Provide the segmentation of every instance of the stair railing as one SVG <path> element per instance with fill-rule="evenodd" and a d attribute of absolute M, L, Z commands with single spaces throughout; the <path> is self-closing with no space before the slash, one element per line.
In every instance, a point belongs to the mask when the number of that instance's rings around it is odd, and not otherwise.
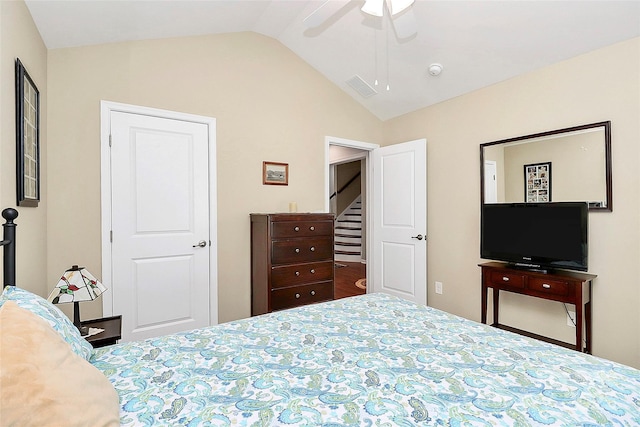
<path fill-rule="evenodd" d="M 361 172 L 358 172 L 357 174 L 353 176 L 350 180 L 339 189 L 337 191 L 330 195 L 330 199 L 334 197 L 338 194 L 339 194 L 343 191 L 353 182 L 361 175 Z"/>

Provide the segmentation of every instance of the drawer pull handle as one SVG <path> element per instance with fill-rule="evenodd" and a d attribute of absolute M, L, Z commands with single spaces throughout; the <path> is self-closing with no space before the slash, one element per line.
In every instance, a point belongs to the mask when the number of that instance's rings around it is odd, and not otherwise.
<path fill-rule="evenodd" d="M 314 252 L 315 251 L 315 247 L 312 246 L 310 249 L 311 252 Z"/>
<path fill-rule="evenodd" d="M 315 229 L 315 227 L 314 226 L 310 226 L 309 230 L 310 229 L 312 231 L 316 230 Z"/>
<path fill-rule="evenodd" d="M 296 299 L 299 299 L 300 298 L 300 294 L 298 293 L 296 293 L 295 296 Z"/>
<path fill-rule="evenodd" d="M 295 232 L 297 232 L 301 229 L 297 226 L 295 226 L 294 229 Z"/>
<path fill-rule="evenodd" d="M 551 287 L 551 285 L 545 283 L 541 285 L 543 286 L 542 287 L 546 289 L 550 289 Z"/>
<path fill-rule="evenodd" d="M 300 249 L 298 248 L 296 248 L 295 251 L 296 253 L 300 253 Z"/>
<path fill-rule="evenodd" d="M 311 269 L 310 272 L 311 274 L 315 274 L 315 269 Z"/>
<path fill-rule="evenodd" d="M 502 277 L 503 281 L 508 282 L 509 280 L 509 278 L 505 276 Z"/>
<path fill-rule="evenodd" d="M 313 296 L 315 295 L 315 291 L 313 290 L 309 293 Z"/>
<path fill-rule="evenodd" d="M 299 276 L 300 274 L 299 270 L 298 272 L 297 270 L 295 273 L 296 276 Z"/>

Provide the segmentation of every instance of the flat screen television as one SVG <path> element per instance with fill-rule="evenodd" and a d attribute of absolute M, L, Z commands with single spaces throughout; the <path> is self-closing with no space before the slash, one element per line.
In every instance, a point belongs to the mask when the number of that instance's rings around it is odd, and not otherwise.
<path fill-rule="evenodd" d="M 481 215 L 481 259 L 504 261 L 518 267 L 541 270 L 556 269 L 565 269 L 587 271 L 588 267 L 588 202 L 553 202 L 551 203 L 525 203 L 483 204 Z"/>

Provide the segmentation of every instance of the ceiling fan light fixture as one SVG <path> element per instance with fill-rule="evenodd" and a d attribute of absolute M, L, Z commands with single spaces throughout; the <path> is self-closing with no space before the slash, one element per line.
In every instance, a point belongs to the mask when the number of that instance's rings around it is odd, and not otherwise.
<path fill-rule="evenodd" d="M 380 17 L 384 16 L 384 9 L 385 1 L 387 2 L 387 6 L 392 16 L 397 14 L 403 11 L 413 4 L 415 0 L 366 0 L 364 5 L 362 6 L 361 10 L 366 13 L 375 16 Z"/>
<path fill-rule="evenodd" d="M 366 0 L 364 5 L 362 6 L 361 10 L 367 14 L 379 17 L 383 17 L 384 4 L 384 0 Z"/>

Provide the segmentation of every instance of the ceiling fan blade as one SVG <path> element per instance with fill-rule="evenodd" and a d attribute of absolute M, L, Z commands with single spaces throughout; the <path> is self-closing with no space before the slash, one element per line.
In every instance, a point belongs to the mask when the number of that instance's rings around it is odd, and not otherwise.
<path fill-rule="evenodd" d="M 392 17 L 392 21 L 395 33 L 397 38 L 401 40 L 414 36 L 417 32 L 417 22 L 412 8 L 410 8 L 401 13 Z"/>
<path fill-rule="evenodd" d="M 303 24 L 308 28 L 314 28 L 319 26 L 322 24 L 334 14 L 348 3 L 351 0 L 326 0 L 320 7 L 314 11 L 303 20 Z"/>

